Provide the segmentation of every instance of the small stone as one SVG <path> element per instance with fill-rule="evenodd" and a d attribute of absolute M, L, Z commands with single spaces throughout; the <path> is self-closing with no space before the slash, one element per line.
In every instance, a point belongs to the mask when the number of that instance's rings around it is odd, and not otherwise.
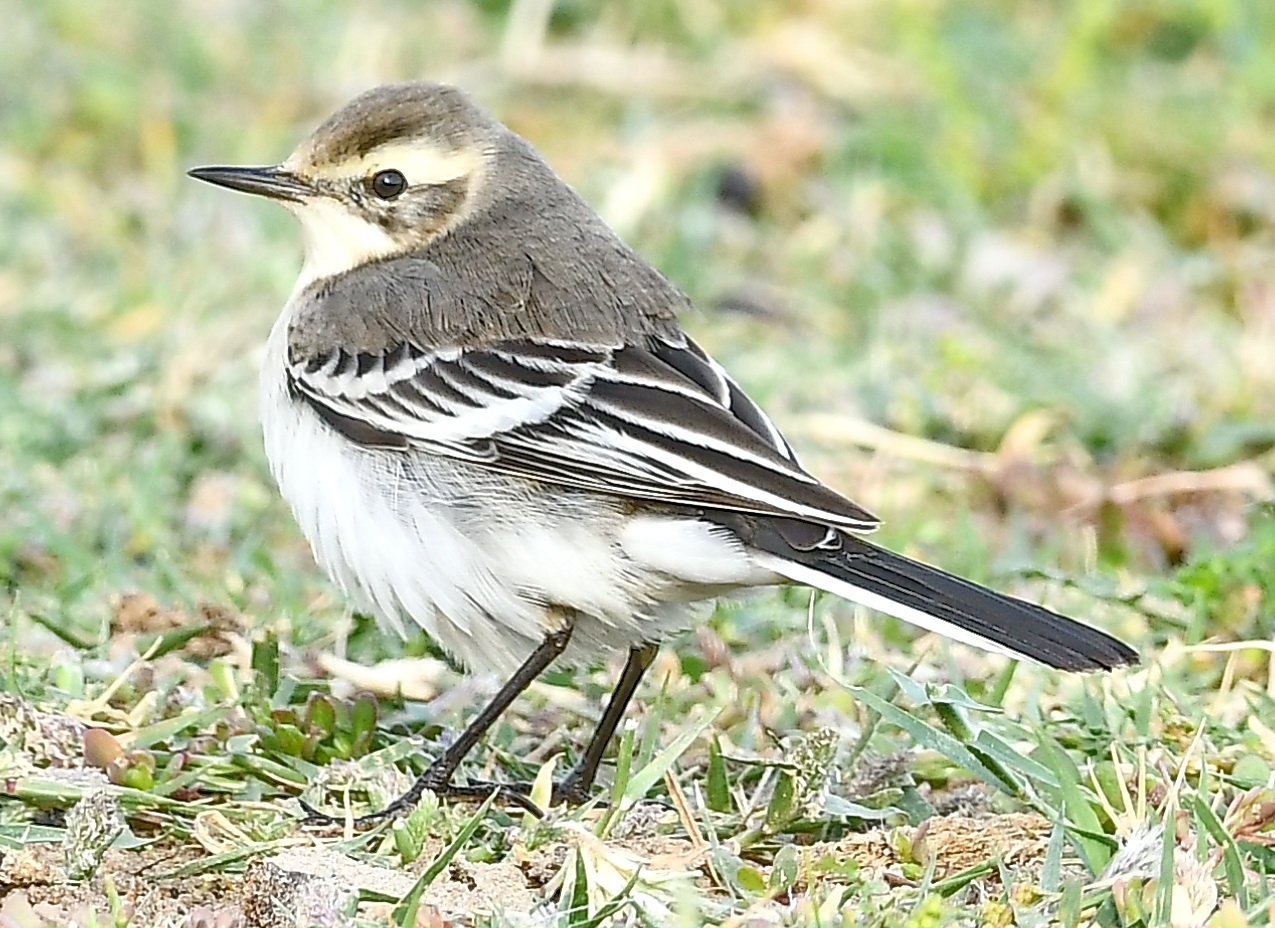
<path fill-rule="evenodd" d="M 127 827 L 123 814 L 113 793 L 105 789 L 99 789 L 88 793 L 66 813 L 66 832 L 63 843 L 68 880 L 79 882 L 89 879 L 96 872 L 106 852 Z"/>
<path fill-rule="evenodd" d="M 86 762 L 89 766 L 102 769 L 121 756 L 124 752 L 118 740 L 109 732 L 103 729 L 91 728 L 85 732 L 83 742 L 83 755 Z"/>
<path fill-rule="evenodd" d="M 357 904 L 358 892 L 348 884 L 334 877 L 285 868 L 273 860 L 259 859 L 249 865 L 244 876 L 240 904 L 247 923 L 255 928 L 335 928 L 352 924 L 352 915 Z"/>
<path fill-rule="evenodd" d="M 40 767 L 82 767 L 82 748 L 86 726 L 78 720 L 63 713 L 42 711 L 14 694 L 0 693 L 0 741 L 26 755 L 33 765 Z"/>

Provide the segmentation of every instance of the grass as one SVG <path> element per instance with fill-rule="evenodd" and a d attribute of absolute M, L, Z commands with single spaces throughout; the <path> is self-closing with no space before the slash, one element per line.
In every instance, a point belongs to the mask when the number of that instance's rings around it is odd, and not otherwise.
<path fill-rule="evenodd" d="M 1241 2 L 799 4 L 495 2 L 128 6 L 100 16 L 72 2 L 0 3 L 7 36 L 0 122 L 0 364 L 0 758 L 0 924 L 228 925 L 245 913 L 259 924 L 328 923 L 470 924 L 1271 925 L 1275 894 L 1275 516 L 1268 506 L 1275 441 L 1275 234 L 1275 7 Z M 297 271 L 297 238 L 286 215 L 185 181 L 188 166 L 276 160 L 333 107 L 371 83 L 425 75 L 458 80 L 538 146 L 616 227 L 703 307 L 686 324 L 778 418 L 813 470 L 886 517 L 883 542 L 1102 624 L 1138 646 L 1145 663 L 1109 677 L 1071 677 L 972 653 L 837 602 L 789 590 L 725 604 L 662 652 L 610 761 L 609 807 L 555 813 L 543 823 L 491 808 L 422 806 L 401 823 L 362 834 L 298 830 L 298 796 L 356 812 L 399 792 L 491 685 L 456 674 L 424 638 L 399 643 L 353 615 L 320 575 L 265 472 L 254 408 L 258 348 Z M 619 669 L 614 661 L 550 674 L 496 728 L 466 770 L 476 775 L 528 779 L 576 756 Z"/>

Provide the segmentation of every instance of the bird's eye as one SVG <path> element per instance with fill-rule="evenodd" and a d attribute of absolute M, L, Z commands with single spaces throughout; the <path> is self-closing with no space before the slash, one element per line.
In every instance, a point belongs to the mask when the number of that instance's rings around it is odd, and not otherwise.
<path fill-rule="evenodd" d="M 369 186 L 372 193 L 377 197 L 384 200 L 391 200 L 402 194 L 408 186 L 406 178 L 399 170 L 389 169 L 378 172 L 370 179 Z"/>

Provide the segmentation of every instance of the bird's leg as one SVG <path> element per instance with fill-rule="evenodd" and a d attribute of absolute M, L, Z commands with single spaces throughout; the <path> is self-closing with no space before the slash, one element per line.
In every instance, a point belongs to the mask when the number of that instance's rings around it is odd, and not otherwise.
<path fill-rule="evenodd" d="M 379 812 L 368 814 L 353 820 L 356 825 L 370 824 L 415 806 L 427 789 L 445 799 L 484 800 L 497 789 L 522 807 L 538 815 L 543 813 L 527 797 L 519 785 L 508 788 L 498 784 L 452 785 L 451 779 L 460 764 L 496 720 L 529 685 L 563 653 L 571 637 L 573 626 L 569 621 L 562 628 L 547 635 L 527 659 L 460 735 L 416 780 L 408 791 Z M 320 812 L 302 801 L 309 823 L 342 823 L 344 819 Z"/>
<path fill-rule="evenodd" d="M 605 710 L 583 755 L 574 768 L 554 787 L 554 802 L 582 803 L 588 800 L 602 757 L 642 678 L 657 654 L 659 647 L 651 642 L 630 649 L 628 659 Z"/>
<path fill-rule="evenodd" d="M 563 779 L 554 784 L 551 803 L 583 804 L 591 799 L 591 791 L 604 753 L 642 677 L 658 653 L 658 645 L 647 643 L 630 649 L 628 659 L 609 701 L 580 761 Z M 533 783 L 502 784 L 482 783 L 464 787 L 479 791 L 482 799 L 497 787 L 508 795 L 529 796 Z"/>

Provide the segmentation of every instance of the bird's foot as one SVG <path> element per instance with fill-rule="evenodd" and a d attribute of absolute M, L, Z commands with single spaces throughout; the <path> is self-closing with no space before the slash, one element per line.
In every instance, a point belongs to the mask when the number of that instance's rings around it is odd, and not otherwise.
<path fill-rule="evenodd" d="M 554 783 L 549 806 L 565 805 L 572 806 L 585 804 L 593 799 L 590 787 L 584 784 L 581 778 L 572 773 Z M 504 784 L 487 781 L 477 781 L 468 785 L 466 789 L 477 789 L 483 791 L 484 796 L 497 789 L 507 794 L 516 794 L 527 799 L 528 803 L 535 784 L 528 782 L 520 782 Z"/>
<path fill-rule="evenodd" d="M 410 789 L 383 809 L 352 819 L 355 826 L 371 825 L 414 808 L 427 790 L 434 793 L 440 801 L 484 803 L 493 793 L 538 818 L 543 818 L 545 813 L 531 798 L 533 784 L 528 782 L 502 783 L 487 781 L 473 781 L 462 785 L 451 783 L 451 773 L 433 764 L 419 776 Z M 590 787 L 574 771 L 554 784 L 550 805 L 581 805 L 591 800 Z M 298 800 L 306 814 L 303 824 L 345 824 L 348 819 L 319 811 L 303 800 Z"/>

